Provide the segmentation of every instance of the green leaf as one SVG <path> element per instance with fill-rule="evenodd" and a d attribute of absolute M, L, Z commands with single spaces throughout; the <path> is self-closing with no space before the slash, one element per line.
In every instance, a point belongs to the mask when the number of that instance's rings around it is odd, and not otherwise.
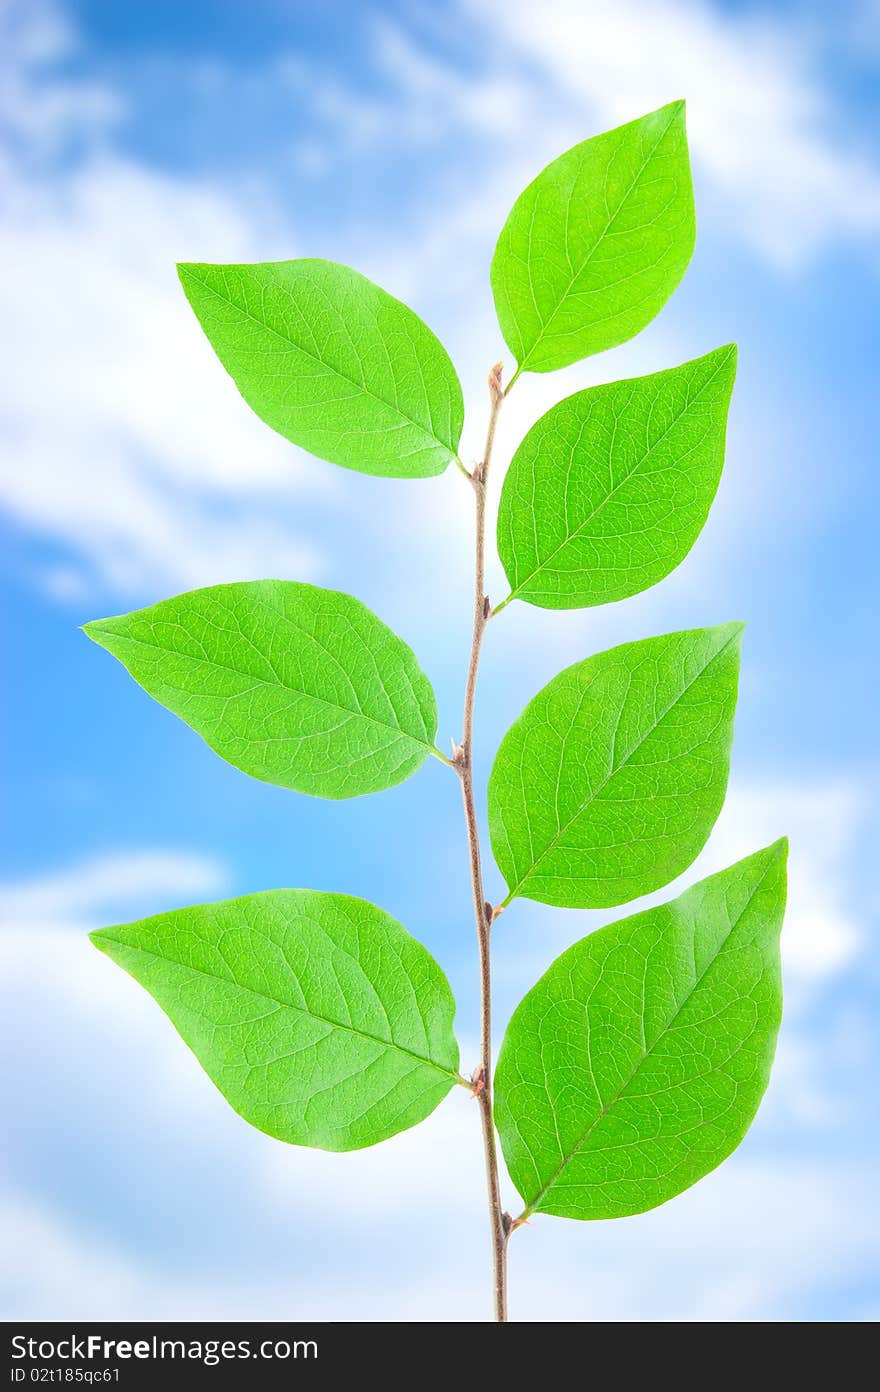
<path fill-rule="evenodd" d="M 269 426 L 294 443 L 331 462 L 369 474 L 405 478 L 429 477 L 441 473 L 457 455 L 464 414 L 462 391 L 456 372 L 442 344 L 415 313 L 365 277 L 345 266 L 316 258 L 247 265 L 181 264 L 178 268 L 184 291 L 214 349 L 247 403 Z"/>
<path fill-rule="evenodd" d="M 207 587 L 123 616 L 91 622 L 84 627 L 88 636 L 116 656 L 151 696 L 186 721 L 224 759 L 255 778 L 326 798 L 350 797 L 390 787 L 412 774 L 434 750 L 437 715 L 434 694 L 411 649 L 358 600 L 346 594 L 296 582 L 265 580 Z"/>
<path fill-rule="evenodd" d="M 522 371 L 548 372 L 622 343 L 639 333 L 658 313 L 681 280 L 691 256 L 695 238 L 694 204 L 686 137 L 684 104 L 681 100 L 630 123 L 579 144 L 548 165 L 518 198 L 499 237 L 491 268 L 491 282 L 501 330 Z"/>
<path fill-rule="evenodd" d="M 503 484 L 498 519 L 498 552 L 512 589 L 502 606 L 515 597 L 548 609 L 584 607 L 620 600 L 644 590 L 669 574 L 688 553 L 705 523 L 723 468 L 727 414 L 736 371 L 736 347 L 729 345 L 671 370 L 582 391 L 558 403 L 535 424 L 518 448 Z"/>
<path fill-rule="evenodd" d="M 500 1053 L 495 1083 L 495 1116 L 508 1169 L 529 1213 L 538 1211 L 577 1219 L 605 1219 L 638 1214 L 664 1203 L 709 1173 L 735 1149 L 751 1124 L 768 1082 L 783 1005 L 778 944 L 785 901 L 786 841 L 782 841 L 697 884 L 675 900 L 600 929 L 561 955 L 513 1013 Z"/>
<path fill-rule="evenodd" d="M 531 701 L 503 739 L 489 781 L 489 824 L 494 855 L 510 889 L 505 904 L 517 895 L 562 907 L 595 908 L 620 904 L 660 888 L 686 869 L 702 848 L 721 809 L 726 787 L 736 699 L 742 624 L 733 623 L 714 628 L 681 632 L 617 646 L 562 671 Z"/>
<path fill-rule="evenodd" d="M 432 956 L 388 914 L 360 898 L 306 890 L 276 890 L 172 912 L 91 933 L 91 940 L 153 995 L 218 1088 L 238 1113 L 256 1127 L 283 1141 L 339 1151 L 372 1145 L 423 1120 L 458 1081 L 458 1049 L 452 1030 L 455 1004 L 448 982 Z"/>

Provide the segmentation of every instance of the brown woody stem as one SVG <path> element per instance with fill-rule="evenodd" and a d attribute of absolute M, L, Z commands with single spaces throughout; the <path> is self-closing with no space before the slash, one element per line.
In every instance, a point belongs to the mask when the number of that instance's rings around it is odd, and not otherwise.
<path fill-rule="evenodd" d="M 479 955 L 481 1013 L 480 1060 L 474 1092 L 480 1109 L 487 1184 L 493 1266 L 494 1313 L 496 1321 L 507 1322 L 507 1246 L 511 1219 L 502 1211 L 496 1141 L 492 1110 L 491 970 L 490 940 L 494 911 L 485 899 L 473 781 L 473 732 L 476 689 L 482 641 L 491 610 L 485 591 L 485 531 L 487 482 L 498 416 L 504 397 L 501 387 L 501 364 L 497 364 L 489 375 L 490 415 L 483 457 L 469 478 L 475 495 L 475 585 L 473 631 L 465 692 L 462 740 L 454 760 L 462 787 Z"/>

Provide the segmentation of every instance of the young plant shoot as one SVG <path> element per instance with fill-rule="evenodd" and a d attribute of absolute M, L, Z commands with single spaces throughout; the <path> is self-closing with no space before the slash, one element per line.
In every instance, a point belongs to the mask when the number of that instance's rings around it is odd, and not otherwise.
<path fill-rule="evenodd" d="M 507 1244 L 533 1213 L 588 1220 L 633 1216 L 668 1201 L 714 1169 L 743 1139 L 767 1086 L 781 1014 L 779 939 L 785 899 L 786 842 L 780 840 L 688 889 L 677 898 L 596 929 L 562 954 L 514 1010 L 492 1073 L 492 952 L 519 897 L 571 909 L 609 909 L 661 890 L 690 866 L 708 840 L 726 795 L 743 626 L 735 622 L 648 637 L 576 659 L 535 694 L 501 741 L 489 779 L 487 816 L 492 852 L 507 888 L 493 907 L 484 888 L 472 735 L 483 634 L 514 603 L 568 610 L 623 600 L 663 580 L 699 538 L 720 480 L 737 351 L 729 343 L 662 372 L 577 391 L 540 417 L 516 449 L 501 490 L 496 546 L 510 591 L 489 598 L 484 580 L 487 491 L 499 412 L 523 373 L 548 373 L 629 341 L 659 313 L 686 271 L 696 224 L 682 101 L 571 148 L 542 171 L 514 203 L 492 257 L 491 284 L 502 334 L 514 361 L 505 384 L 500 363 L 491 370 L 484 455 L 470 469 L 458 455 L 465 407 L 457 372 L 441 343 L 413 311 L 349 267 L 318 259 L 247 265 L 181 264 L 181 286 L 211 345 L 247 404 L 277 433 L 328 462 L 388 479 L 427 479 L 454 465 L 475 505 L 474 617 L 460 738 L 450 758 L 436 747 L 437 701 L 414 651 L 354 596 L 284 578 L 216 585 L 85 626 L 87 635 L 117 658 L 151 696 L 190 725 L 223 759 L 250 776 L 311 796 L 340 799 L 390 790 L 435 756 L 460 785 L 477 937 L 481 1002 L 480 1057 L 460 1065 L 451 988 L 440 966 L 412 934 L 379 906 L 347 895 L 290 887 L 180 910 L 92 933 L 92 942 L 151 992 L 216 1086 L 242 1118 L 281 1142 L 340 1151 L 370 1146 L 422 1121 L 458 1086 L 476 1097 L 485 1153 L 495 1319 L 507 1320 Z M 498 1144 L 520 1204 L 504 1205 Z"/>

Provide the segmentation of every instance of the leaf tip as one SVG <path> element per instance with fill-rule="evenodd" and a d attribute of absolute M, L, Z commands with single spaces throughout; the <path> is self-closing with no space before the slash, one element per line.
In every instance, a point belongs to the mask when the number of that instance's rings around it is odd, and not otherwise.
<path fill-rule="evenodd" d="M 788 836 L 782 836 L 775 841 L 748 856 L 738 864 L 751 866 L 759 873 L 762 880 L 766 877 L 772 875 L 775 883 L 785 883 L 789 846 Z"/>
<path fill-rule="evenodd" d="M 651 121 L 657 118 L 668 117 L 670 125 L 673 120 L 685 117 L 686 111 L 686 98 L 679 98 L 671 100 L 635 119 L 632 124 L 636 125 L 642 122 Z"/>
<path fill-rule="evenodd" d="M 91 641 L 100 646 L 105 646 L 103 634 L 103 627 L 107 621 L 98 619 L 89 621 L 81 626 L 81 632 Z"/>
<path fill-rule="evenodd" d="M 738 358 L 738 345 L 735 341 L 720 346 L 707 356 L 715 359 L 718 363 L 728 365 L 735 370 Z"/>
<path fill-rule="evenodd" d="M 731 621 L 727 623 L 719 625 L 713 630 L 723 642 L 725 647 L 728 643 L 734 643 L 739 649 L 746 626 L 745 621 Z"/>
<path fill-rule="evenodd" d="M 731 621 L 726 623 L 722 623 L 704 631 L 716 649 L 716 655 L 725 651 L 729 648 L 734 650 L 738 655 L 741 651 L 742 640 L 746 625 L 744 621 Z"/>
<path fill-rule="evenodd" d="M 196 273 L 200 269 L 199 263 L 177 262 L 176 267 L 177 276 L 184 291 L 188 296 L 188 291 L 196 277 Z"/>
<path fill-rule="evenodd" d="M 683 97 L 666 103 L 649 114 L 649 117 L 668 117 L 668 124 L 672 125 L 675 121 L 684 124 L 686 116 L 686 101 Z"/>

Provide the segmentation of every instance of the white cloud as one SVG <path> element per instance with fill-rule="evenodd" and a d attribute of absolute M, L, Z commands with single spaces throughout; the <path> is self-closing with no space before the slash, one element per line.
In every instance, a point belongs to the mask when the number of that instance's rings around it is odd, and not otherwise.
<path fill-rule="evenodd" d="M 12 1172 L 0 1187 L 0 1245 L 13 1255 L 10 1280 L 0 1280 L 0 1310 L 7 1319 L 230 1319 L 479 1320 L 488 1316 L 488 1250 L 478 1118 L 472 1101 L 457 1091 L 422 1125 L 370 1150 L 338 1156 L 285 1146 L 249 1129 L 229 1110 L 147 996 L 95 953 L 85 954 L 62 936 L 39 934 L 29 943 L 18 939 L 17 970 L 5 973 L 17 1000 L 27 1000 L 53 1019 L 53 1037 L 65 1040 L 65 1067 L 25 1077 L 25 1088 L 39 1087 L 42 1113 L 56 1120 L 72 1108 L 86 1137 L 83 1153 L 91 1177 L 60 1178 L 50 1199 L 24 1172 Z M 820 1167 L 798 1155 L 775 1155 L 750 1140 L 731 1161 L 671 1204 L 634 1220 L 584 1225 L 538 1217 L 511 1245 L 513 1318 L 541 1320 L 785 1320 L 793 1308 L 867 1269 L 879 1248 L 870 1176 L 856 1164 L 828 1156 Z M 179 1261 L 145 1254 L 132 1208 L 134 1195 L 167 1229 L 159 1246 L 186 1250 L 186 1276 Z M 210 1241 L 198 1219 L 190 1226 L 194 1181 L 202 1186 L 197 1208 L 210 1215 Z M 274 1240 L 242 1245 L 241 1230 L 264 1229 L 269 1214 Z M 89 1183 L 98 1187 L 101 1222 L 90 1217 Z M 128 1182 L 108 1185 L 102 1175 L 123 1166 Z M 217 1262 L 217 1250 L 235 1251 L 235 1260 Z M 504 1191 L 512 1208 L 516 1197 L 505 1179 Z"/>
<path fill-rule="evenodd" d="M 535 83 L 554 92 L 553 107 L 611 126 L 680 96 L 687 97 L 689 134 L 698 170 L 722 198 L 737 233 L 779 265 L 797 265 L 839 239 L 872 238 L 880 227 L 880 170 L 855 130 L 846 138 L 833 92 L 822 75 L 810 25 L 768 9 L 727 14 L 705 0 L 589 0 L 549 0 L 538 8 L 524 0 L 466 0 L 466 9 L 486 26 L 489 50 L 498 63 L 519 62 L 539 71 Z"/>
<path fill-rule="evenodd" d="M 782 943 L 787 995 L 792 1008 L 808 1006 L 817 991 L 854 963 L 864 943 L 864 928 L 851 908 L 858 839 L 867 818 L 868 801 L 861 787 L 843 780 L 820 781 L 752 782 L 735 778 L 706 848 L 684 875 L 663 889 L 622 909 L 578 915 L 578 929 L 572 932 L 569 913 L 518 903 L 518 913 L 509 926 L 525 949 L 532 940 L 531 960 L 524 965 L 517 951 L 511 954 L 518 972 L 537 974 L 576 936 L 622 916 L 678 896 L 690 884 L 716 872 L 783 836 L 789 836 L 788 897 Z M 535 919 L 539 914 L 543 923 L 541 956 L 534 955 Z"/>
<path fill-rule="evenodd" d="M 0 883 L 0 969 L 6 1001 L 3 1021 L 10 1055 L 25 1048 L 24 1039 L 43 1017 L 55 1019 L 59 1038 L 65 1037 L 62 1021 L 66 1016 L 74 1037 L 97 1018 L 121 1025 L 150 1020 L 149 1002 L 144 994 L 119 991 L 105 960 L 90 946 L 86 935 L 94 928 L 220 896 L 229 882 L 225 867 L 209 856 L 179 851 L 145 849 L 104 853 L 31 878 Z M 45 1015 L 47 997 L 53 1001 Z"/>
<path fill-rule="evenodd" d="M 67 1153 L 53 1180 L 53 1201 L 34 1199 L 41 1180 L 22 1169 L 0 1194 L 0 1232 L 15 1255 L 15 1286 L 4 1293 L 10 1316 L 39 1318 L 226 1317 L 480 1318 L 486 1308 L 485 1241 L 476 1119 L 469 1099 L 456 1093 L 426 1125 L 374 1150 L 343 1157 L 289 1149 L 251 1131 L 230 1112 L 150 998 L 83 941 L 88 927 L 224 892 L 224 869 L 206 857 L 154 850 L 107 855 L 0 889 L 0 960 L 9 1001 L 2 1018 L 26 1088 L 49 1118 L 77 1109 L 77 1147 L 91 1167 L 131 1146 L 131 1193 L 80 1197 Z M 1 50 L 12 64 L 0 116 L 12 134 L 1 170 L 7 202 L 0 223 L 0 311 L 17 323 L 0 358 L 9 394 L 0 423 L 1 495 L 17 520 L 62 542 L 73 557 L 41 577 L 59 596 L 77 595 L 96 578 L 121 590 L 269 573 L 303 574 L 322 559 L 279 515 L 313 486 L 333 488 L 330 466 L 312 466 L 248 415 L 203 343 L 173 279 L 173 260 L 293 254 L 274 211 L 202 182 L 159 173 L 111 151 L 124 103 L 115 89 L 40 74 L 74 39 L 55 7 L 30 5 Z M 473 343 L 495 342 L 488 295 L 476 296 L 474 276 L 514 192 L 544 159 L 590 130 L 686 91 L 699 166 L 741 234 L 772 259 L 797 260 L 878 225 L 876 167 L 834 146 L 829 98 L 813 75 L 807 42 L 776 21 L 760 25 L 700 4 L 489 4 L 470 9 L 491 35 L 483 78 L 468 80 L 385 23 L 377 33 L 377 59 L 400 83 L 400 101 L 356 107 L 359 140 L 443 141 L 452 127 L 493 143 L 499 154 L 477 197 L 415 234 L 402 214 L 401 247 L 366 247 L 364 264 L 401 294 L 430 279 L 474 308 Z M 546 1319 L 758 1319 L 785 1315 L 804 1291 L 856 1275 L 878 1245 L 869 1179 L 834 1158 L 820 1169 L 762 1151 L 758 1136 L 728 1165 L 665 1210 L 623 1224 L 582 1226 L 538 1220 L 514 1247 L 514 1314 Z M 791 896 L 784 941 L 790 1010 L 768 1107 L 829 1134 L 840 1115 L 839 1082 L 865 1066 L 858 1020 L 838 1032 L 833 1073 L 802 1018 L 825 986 L 857 961 L 865 933 L 851 906 L 850 870 L 862 792 L 846 783 L 737 785 L 692 881 L 787 831 L 792 839 Z M 185 1281 L 146 1261 L 126 1224 L 135 1188 L 157 1192 L 182 1234 L 192 1199 L 192 1170 L 160 1167 L 175 1146 L 203 1177 L 221 1229 L 226 1192 L 216 1180 L 218 1153 L 244 1215 L 275 1214 L 289 1237 L 283 1274 L 223 1276 L 207 1256 Z M 452 556 L 468 561 L 468 490 L 454 476 L 402 494 L 374 520 L 378 537 L 389 527 L 388 573 L 404 573 L 390 542 L 413 507 L 408 538 L 421 576 L 390 602 L 428 614 L 439 579 L 455 599 Z M 496 947 L 498 993 L 511 1003 L 577 931 L 574 917 L 518 905 Z M 574 616 L 522 615 L 507 637 L 490 631 L 493 662 L 534 645 L 531 663 L 557 660 L 563 619 L 569 661 L 586 630 Z M 605 372 L 647 370 L 691 353 L 662 327 Z M 512 401 L 500 453 L 566 384 L 565 374 Z M 349 93 L 327 86 L 320 95 L 326 122 L 342 131 L 352 113 Z M 589 650 L 622 621 L 617 610 L 589 615 Z M 75 136 L 87 158 L 57 168 L 50 161 Z M 645 604 L 664 605 L 669 585 L 623 621 L 644 630 Z M 100 1210 L 107 1221 L 102 1235 L 75 1215 Z M 439 615 L 425 641 L 446 644 Z"/>
<path fill-rule="evenodd" d="M 781 942 L 786 1013 L 765 1111 L 777 1121 L 828 1134 L 858 1105 L 858 1093 L 841 1086 L 841 1078 L 857 1079 L 873 1046 L 866 1024 L 854 1015 L 840 1019 L 835 1011 L 818 1033 L 816 1007 L 823 1003 L 823 994 L 848 970 L 855 969 L 865 945 L 866 927 L 852 907 L 859 842 L 868 814 L 868 801 L 860 786 L 840 780 L 808 782 L 752 782 L 735 780 L 706 848 L 684 875 L 661 891 L 620 909 L 578 914 L 520 902 L 502 920 L 496 940 L 494 973 L 500 1019 L 567 946 L 598 926 L 676 897 L 690 884 L 720 870 L 786 834 L 789 838 L 788 899 Z"/>
<path fill-rule="evenodd" d="M 870 1174 L 856 1166 L 810 1164 L 794 1159 L 757 1160 L 740 1154 L 673 1202 L 638 1218 L 606 1223 L 568 1224 L 549 1219 L 534 1223 L 527 1252 L 512 1245 L 514 1317 L 526 1318 L 533 1300 L 542 1307 L 543 1317 L 564 1320 L 730 1322 L 792 1319 L 803 1299 L 827 1299 L 839 1281 L 856 1279 L 874 1264 L 879 1236 L 872 1208 Z"/>
<path fill-rule="evenodd" d="M 734 782 L 708 847 L 686 878 L 692 880 L 730 864 L 784 834 L 789 836 L 789 890 L 783 946 L 784 961 L 791 989 L 800 992 L 832 977 L 852 963 L 863 943 L 863 931 L 850 909 L 855 858 L 855 841 L 867 815 L 867 800 L 860 787 L 838 780 L 830 782 L 745 785 Z"/>
<path fill-rule="evenodd" d="M 335 86 L 332 129 L 341 144 L 355 131 L 361 144 L 467 148 L 468 138 L 491 155 L 474 183 L 469 161 L 459 161 L 459 178 L 438 178 L 436 196 L 443 204 L 442 219 L 431 206 L 418 241 L 393 258 L 398 277 L 436 279 L 441 267 L 445 292 L 455 294 L 476 256 L 489 249 L 514 196 L 547 160 L 593 132 L 613 126 L 682 96 L 687 99 L 690 144 L 700 185 L 700 216 L 720 233 L 745 242 L 774 267 L 795 269 L 840 241 L 873 241 L 880 226 L 880 167 L 860 128 L 847 124 L 843 105 L 823 69 L 822 31 L 803 16 L 776 15 L 771 7 L 735 14 L 705 0 L 550 0 L 539 6 L 523 0 L 460 0 L 461 38 L 469 44 L 469 69 L 444 55 L 449 43 L 435 46 L 385 17 L 374 25 L 374 54 L 377 67 L 392 86 L 383 108 L 373 105 L 366 121 L 358 95 Z M 863 24 L 878 40 L 880 25 L 868 17 Z"/>
<path fill-rule="evenodd" d="M 513 1319 L 541 1321 L 749 1321 L 795 1319 L 799 1301 L 827 1297 L 841 1281 L 857 1280 L 871 1270 L 879 1236 L 871 1212 L 872 1177 L 856 1166 L 819 1167 L 780 1160 L 764 1163 L 732 1162 L 670 1205 L 635 1219 L 584 1225 L 539 1217 L 511 1244 L 511 1306 Z M 13 1190 L 0 1197 L 0 1243 L 15 1255 L 14 1280 L 0 1282 L 4 1319 L 309 1319 L 474 1321 L 489 1317 L 488 1245 L 479 1190 L 482 1174 L 478 1161 L 460 1173 L 441 1126 L 434 1140 L 462 1185 L 453 1203 L 428 1195 L 420 1210 L 403 1203 L 411 1224 L 409 1233 L 394 1228 L 401 1208 L 393 1183 L 408 1177 L 383 1145 L 390 1167 L 385 1201 L 371 1212 L 372 1230 L 381 1236 L 365 1247 L 361 1231 L 350 1248 L 338 1251 L 339 1267 L 315 1263 L 310 1271 L 292 1241 L 284 1270 L 260 1274 L 252 1267 L 222 1275 L 206 1252 L 202 1263 L 190 1253 L 187 1278 L 141 1258 Z M 357 1181 L 317 1197 L 329 1224 L 351 1215 L 356 1204 L 372 1202 L 373 1191 Z M 258 1186 L 243 1199 L 276 1206 L 278 1195 Z M 275 1207 L 283 1231 L 284 1206 Z"/>
<path fill-rule="evenodd" d="M 97 1244 L 84 1242 L 24 1195 L 5 1194 L 0 1201 L 0 1243 L 13 1260 L 4 1264 L 4 1273 L 0 1280 L 0 1294 L 5 1318 L 11 1320 L 36 1317 L 66 1319 L 83 1317 L 83 1300 L 96 1309 L 101 1309 L 103 1318 L 112 1318 L 120 1303 L 125 1307 L 131 1301 L 136 1283 L 124 1259 Z"/>
<path fill-rule="evenodd" d="M 163 173 L 113 150 L 126 103 L 117 88 L 59 74 L 54 65 L 76 46 L 76 33 L 58 5 L 6 6 L 0 167 L 5 197 L 0 223 L 0 313 L 16 326 L 0 353 L 6 389 L 0 423 L 0 500 L 19 525 L 54 539 L 66 554 L 41 565 L 40 582 L 58 600 L 78 599 L 98 581 L 123 594 L 154 594 L 207 582 L 269 574 L 319 577 L 325 560 L 301 514 L 312 492 L 345 495 L 337 473 L 282 442 L 251 415 L 217 365 L 178 289 L 172 263 L 181 257 L 248 259 L 295 254 L 296 238 L 266 192 Z M 809 34 L 775 20 L 725 14 L 706 3 L 595 0 L 589 7 L 558 0 L 542 6 L 463 3 L 463 34 L 474 33 L 470 71 L 441 56 L 449 45 L 427 46 L 386 17 L 376 21 L 373 60 L 387 84 L 380 97 L 353 90 L 296 54 L 282 53 L 261 72 L 228 68 L 214 74 L 234 100 L 237 82 L 270 84 L 296 104 L 298 129 L 320 163 L 358 147 L 359 159 L 382 157 L 399 141 L 428 148 L 436 171 L 401 214 L 384 246 L 360 238 L 358 262 L 397 293 L 430 307 L 434 295 L 467 381 L 480 380 L 497 335 L 482 269 L 512 195 L 548 157 L 587 132 L 685 92 L 689 97 L 692 141 L 707 193 L 704 208 L 774 258 L 802 259 L 839 238 L 871 233 L 880 221 L 880 175 L 867 157 L 843 146 L 833 95 L 819 80 Z M 709 345 L 675 342 L 663 324 L 609 364 L 587 369 L 587 380 L 657 367 Z M 530 382 L 510 405 L 510 438 L 574 377 L 556 375 L 552 383 Z M 424 511 L 425 491 L 399 494 L 404 512 Z M 754 468 L 752 482 L 765 489 L 786 470 Z M 763 459 L 775 431 L 756 421 Z M 468 306 L 469 333 L 456 328 L 456 307 Z M 445 514 L 432 551 L 443 554 Z M 479 438 L 470 430 L 465 448 L 476 452 Z"/>
<path fill-rule="evenodd" d="M 55 8 L 13 9 L 18 17 L 3 63 L 12 81 L 5 108 L 4 204 L 0 220 L 0 314 L 15 330 L 4 335 L 0 361 L 4 390 L 0 421 L 0 498 L 19 524 L 46 533 L 69 548 L 74 559 L 48 571 L 43 580 L 57 597 L 71 596 L 98 580 L 122 592 L 278 574 L 307 578 L 320 567 L 320 552 L 294 525 L 293 503 L 305 494 L 331 487 L 330 474 L 266 429 L 239 399 L 206 344 L 177 284 L 175 262 L 182 259 L 253 260 L 291 253 L 294 243 L 267 200 L 251 187 L 247 198 L 217 192 L 208 182 L 165 175 L 108 151 L 107 144 L 116 113 L 115 92 L 60 83 L 43 70 L 71 41 Z M 86 151 L 60 165 L 55 158 L 80 128 Z"/>
<path fill-rule="evenodd" d="M 12 930 L 25 934 L 45 928 L 62 932 L 67 925 L 95 924 L 96 916 L 114 905 L 151 896 L 179 895 L 184 897 L 217 894 L 227 879 L 222 868 L 212 858 L 176 851 L 142 850 L 137 852 L 103 854 L 61 870 L 24 880 L 0 883 L 0 922 L 6 931 Z"/>
<path fill-rule="evenodd" d="M 98 83 L 54 77 L 50 84 L 35 83 L 34 78 L 44 66 L 77 51 L 76 35 L 64 13 L 50 0 L 31 0 L 27 5 L 5 0 L 0 10 L 0 129 L 23 143 L 27 151 L 39 156 L 53 153 L 77 138 L 103 132 L 122 116 L 124 105 L 119 94 Z"/>
<path fill-rule="evenodd" d="M 84 1233 L 22 1194 L 10 1192 L 0 1197 L 0 1246 L 15 1257 L 0 1277 L 0 1303 L 5 1319 L 78 1320 L 168 1320 L 221 1318 L 255 1320 L 268 1318 L 272 1297 L 270 1290 L 218 1287 L 211 1278 L 187 1282 L 135 1260 L 96 1234 Z M 276 1318 L 286 1318 L 279 1299 Z"/>
<path fill-rule="evenodd" d="M 178 901 L 223 890 L 223 870 L 204 857 L 147 852 L 100 858 L 3 889 L 0 908 L 11 931 L 0 935 L 0 965 L 8 1002 L 2 1017 L 23 1098 L 39 1092 L 42 1117 L 76 1116 L 89 1175 L 62 1172 L 49 1200 L 29 1171 L 12 1165 L 0 1188 L 0 1238 L 14 1255 L 15 1280 L 0 1292 L 5 1318 L 226 1318 L 479 1319 L 487 1312 L 486 1241 L 478 1119 L 472 1100 L 458 1090 L 422 1125 L 370 1150 L 340 1156 L 284 1146 L 248 1128 L 229 1109 L 149 997 L 83 941 L 81 933 L 112 906 L 129 916 L 139 899 Z M 831 1087 L 859 1096 L 860 1022 L 842 1023 L 829 1062 L 793 1019 L 786 1023 L 784 1052 L 756 1132 L 733 1159 L 672 1204 L 636 1219 L 587 1226 L 538 1218 L 512 1247 L 514 1316 L 542 1320 L 777 1320 L 868 1268 L 880 1245 L 868 1173 L 833 1149 L 813 1164 L 800 1145 L 779 1151 L 779 1109 L 795 1122 L 794 1134 L 832 1137 L 844 1112 Z M 816 785 L 735 791 L 730 814 L 701 874 L 788 829 L 799 852 L 793 862 L 796 904 L 821 887 L 830 925 L 846 921 L 844 876 L 860 800 L 852 788 Z M 157 1211 L 190 1256 L 185 1279 L 145 1255 L 129 1210 L 133 1192 Z M 844 965 L 845 951 L 816 951 L 808 932 L 802 945 L 798 909 L 786 926 L 786 951 L 814 992 Z M 277 1241 L 264 1251 L 259 1238 L 221 1272 L 213 1259 L 213 1241 L 242 1243 L 240 1232 L 263 1226 L 269 1213 Z M 497 944 L 496 963 L 534 972 L 518 941 L 524 923 L 511 915 L 512 936 Z M 199 1175 L 214 1237 L 200 1256 L 204 1216 L 189 1230 L 193 1183 Z M 103 1222 L 76 1217 L 92 1210 L 83 1186 L 96 1184 Z M 839 828 L 834 847 L 822 848 L 822 808 Z M 104 1166 L 129 1176 L 124 1186 L 106 1186 Z M 552 920 L 543 909 L 542 941 L 552 956 Z M 235 1194 L 234 1224 L 226 1237 L 228 1194 Z M 859 935 L 848 923 L 850 955 Z M 222 1153 L 222 1181 L 213 1179 Z"/>

